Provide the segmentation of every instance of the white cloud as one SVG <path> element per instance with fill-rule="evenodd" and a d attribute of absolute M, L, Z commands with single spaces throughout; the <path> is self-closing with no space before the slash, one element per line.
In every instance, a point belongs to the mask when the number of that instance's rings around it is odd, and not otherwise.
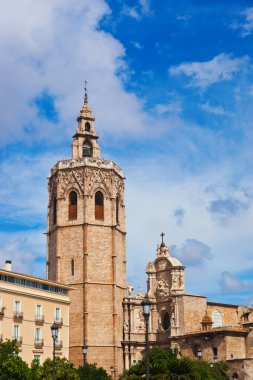
<path fill-rule="evenodd" d="M 137 135 L 145 132 L 147 127 L 151 124 L 150 119 L 142 110 L 143 104 L 135 95 L 125 91 L 122 79 L 119 74 L 126 75 L 128 69 L 125 63 L 125 50 L 122 44 L 111 35 L 98 28 L 100 21 L 110 10 L 104 0 L 74 0 L 70 3 L 66 0 L 59 1 L 39 0 L 35 2 L 31 0 L 26 0 L 21 3 L 17 0 L 2 4 L 0 18 L 0 53 L 3 58 L 0 63 L 0 77 L 2 96 L 0 100 L 0 122 L 1 144 L 12 141 L 15 135 L 15 141 L 24 140 L 30 142 L 42 140 L 52 143 L 57 140 L 63 141 L 73 133 L 76 127 L 75 120 L 81 106 L 84 78 L 89 81 L 88 87 L 90 103 L 97 118 L 97 128 L 101 133 L 121 135 Z M 53 123 L 42 121 L 32 100 L 45 91 L 55 97 L 55 105 L 58 116 L 58 122 Z"/>
<path fill-rule="evenodd" d="M 221 284 L 222 290 L 229 291 L 240 291 L 244 289 L 245 287 L 245 286 L 241 280 L 240 279 L 240 278 L 230 273 L 230 272 L 225 271 L 221 273 Z"/>
<path fill-rule="evenodd" d="M 208 102 L 203 104 L 202 103 L 201 108 L 204 110 L 210 113 L 212 113 L 216 115 L 226 115 L 226 113 L 224 109 L 222 109 L 224 108 L 220 106 L 216 106 L 210 105 Z"/>
<path fill-rule="evenodd" d="M 144 16 L 149 16 L 153 13 L 150 6 L 150 0 L 139 0 L 137 5 L 134 7 L 127 6 L 126 4 L 123 5 L 121 9 L 121 13 L 125 15 L 133 18 L 137 20 L 142 18 Z"/>
<path fill-rule="evenodd" d="M 232 58 L 229 54 L 222 53 L 209 61 L 203 62 L 195 62 L 183 63 L 177 66 L 173 66 L 169 68 L 170 75 L 184 75 L 193 78 L 188 86 L 194 87 L 198 87 L 204 89 L 212 84 L 224 81 L 231 80 L 235 74 L 239 72 L 244 67 L 248 60 L 248 57 L 238 58 Z"/>
<path fill-rule="evenodd" d="M 241 25 L 242 35 L 242 37 L 245 37 L 252 33 L 253 29 L 253 7 L 249 8 L 248 8 L 241 14 L 243 14 L 245 18 L 245 22 Z"/>
<path fill-rule="evenodd" d="M 132 45 L 137 49 L 141 49 L 144 47 L 139 43 L 141 42 L 136 41 L 132 41 Z"/>
<path fill-rule="evenodd" d="M 156 112 L 160 115 L 162 115 L 168 113 L 175 114 L 179 115 L 182 111 L 182 105 L 180 100 L 176 100 L 166 104 L 157 104 L 155 108 Z"/>
<path fill-rule="evenodd" d="M 205 260 L 210 260 L 212 256 L 210 251 L 210 247 L 205 244 L 202 242 L 195 239 L 187 239 L 180 247 L 174 246 L 171 255 L 174 256 L 180 260 L 183 264 L 183 265 L 190 266 L 202 266 Z"/>

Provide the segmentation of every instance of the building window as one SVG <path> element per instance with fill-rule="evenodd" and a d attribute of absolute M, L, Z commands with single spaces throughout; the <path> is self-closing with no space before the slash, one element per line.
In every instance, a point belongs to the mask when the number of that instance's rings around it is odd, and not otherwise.
<path fill-rule="evenodd" d="M 56 196 L 54 196 L 53 201 L 53 224 L 56 225 L 57 223 L 57 200 Z"/>
<path fill-rule="evenodd" d="M 212 314 L 213 327 L 215 328 L 216 327 L 221 327 L 222 325 L 222 318 L 221 314 L 218 310 L 214 310 Z"/>
<path fill-rule="evenodd" d="M 55 322 L 57 323 L 61 323 L 61 312 L 60 308 L 55 308 Z"/>
<path fill-rule="evenodd" d="M 14 325 L 13 328 L 13 340 L 15 340 L 19 341 L 20 338 L 19 325 Z"/>
<path fill-rule="evenodd" d="M 218 360 L 218 351 L 217 347 L 213 347 L 213 357 L 215 364 Z"/>
<path fill-rule="evenodd" d="M 86 139 L 83 143 L 82 154 L 83 157 L 91 157 L 92 155 L 92 144 L 87 140 Z"/>
<path fill-rule="evenodd" d="M 75 191 L 71 191 L 69 195 L 69 220 L 73 220 L 77 219 L 77 193 Z"/>
<path fill-rule="evenodd" d="M 35 343 L 40 343 L 41 337 L 41 329 L 39 328 L 35 328 Z"/>
<path fill-rule="evenodd" d="M 90 132 L 90 124 L 91 123 L 87 122 L 85 124 L 85 130 L 86 132 Z"/>
<path fill-rule="evenodd" d="M 71 273 L 73 277 L 74 275 L 74 259 L 71 259 Z"/>
<path fill-rule="evenodd" d="M 21 312 L 21 308 L 20 301 L 14 301 L 14 315 L 17 315 Z"/>
<path fill-rule="evenodd" d="M 104 220 L 104 197 L 101 191 L 97 191 L 95 195 L 95 219 L 100 220 Z"/>
<path fill-rule="evenodd" d="M 116 224 L 119 224 L 119 197 L 117 194 L 116 201 Z"/>
<path fill-rule="evenodd" d="M 170 316 L 168 312 L 165 312 L 162 316 L 162 326 L 164 330 L 167 330 L 170 326 Z"/>
<path fill-rule="evenodd" d="M 37 354 L 34 355 L 34 360 L 36 360 L 40 365 L 41 360 L 41 356 Z"/>

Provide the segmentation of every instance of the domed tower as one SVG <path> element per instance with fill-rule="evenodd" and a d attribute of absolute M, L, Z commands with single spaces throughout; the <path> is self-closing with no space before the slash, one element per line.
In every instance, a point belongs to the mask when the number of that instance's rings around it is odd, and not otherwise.
<path fill-rule="evenodd" d="M 72 158 L 57 162 L 51 170 L 48 185 L 49 198 L 48 213 L 47 244 L 47 278 L 52 280 L 73 286 L 77 290 L 71 291 L 70 320 L 70 360 L 76 365 L 83 364 L 82 347 L 83 343 L 88 345 L 88 362 L 94 362 L 104 367 L 109 373 L 112 366 L 115 380 L 123 368 L 123 357 L 121 345 L 123 320 L 122 311 L 122 302 L 126 289 L 125 209 L 124 204 L 124 176 L 121 168 L 112 161 L 101 159 L 98 138 L 94 128 L 95 119 L 89 106 L 86 92 L 84 102 L 77 120 L 78 124 L 76 132 L 73 137 L 72 150 Z"/>

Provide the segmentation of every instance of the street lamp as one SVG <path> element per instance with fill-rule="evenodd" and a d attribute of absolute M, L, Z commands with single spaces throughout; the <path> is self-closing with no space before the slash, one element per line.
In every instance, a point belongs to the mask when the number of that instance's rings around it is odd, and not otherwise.
<path fill-rule="evenodd" d="M 145 321 L 145 328 L 146 326 L 145 334 L 146 352 L 146 380 L 148 380 L 150 379 L 149 374 L 149 341 L 148 336 L 149 326 L 150 308 L 151 303 L 147 297 L 142 301 L 141 305 L 143 309 L 143 314 Z"/>
<path fill-rule="evenodd" d="M 88 349 L 88 345 L 86 344 L 85 343 L 82 347 L 83 357 L 83 364 L 85 365 L 87 361 L 86 360 L 87 353 Z"/>
<path fill-rule="evenodd" d="M 55 343 L 58 336 L 58 327 L 56 323 L 52 323 L 54 324 L 51 327 L 51 332 L 53 340 L 53 367 L 52 372 L 53 376 L 53 380 L 55 380 Z"/>

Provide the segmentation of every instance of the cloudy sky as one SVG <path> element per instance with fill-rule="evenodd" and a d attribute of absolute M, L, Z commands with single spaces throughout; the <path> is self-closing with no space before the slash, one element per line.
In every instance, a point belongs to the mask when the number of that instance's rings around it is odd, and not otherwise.
<path fill-rule="evenodd" d="M 47 194 L 47 176 L 50 168 L 57 160 L 71 156 L 70 147 L 83 97 L 83 82 L 87 78 L 90 104 L 96 117 L 96 130 L 100 137 L 102 156 L 120 164 L 126 176 L 126 196 L 128 279 L 138 291 L 138 285 L 145 287 L 145 266 L 155 255 L 162 230 L 173 255 L 179 258 L 186 267 L 187 292 L 205 295 L 212 301 L 252 304 L 253 276 L 253 155 L 253 9 L 251 1 L 203 0 L 71 0 L 0 0 L 0 82 L 1 176 L 0 197 L 1 201 L 0 266 L 8 258 L 13 260 L 13 270 L 45 276 L 45 241 Z"/>

